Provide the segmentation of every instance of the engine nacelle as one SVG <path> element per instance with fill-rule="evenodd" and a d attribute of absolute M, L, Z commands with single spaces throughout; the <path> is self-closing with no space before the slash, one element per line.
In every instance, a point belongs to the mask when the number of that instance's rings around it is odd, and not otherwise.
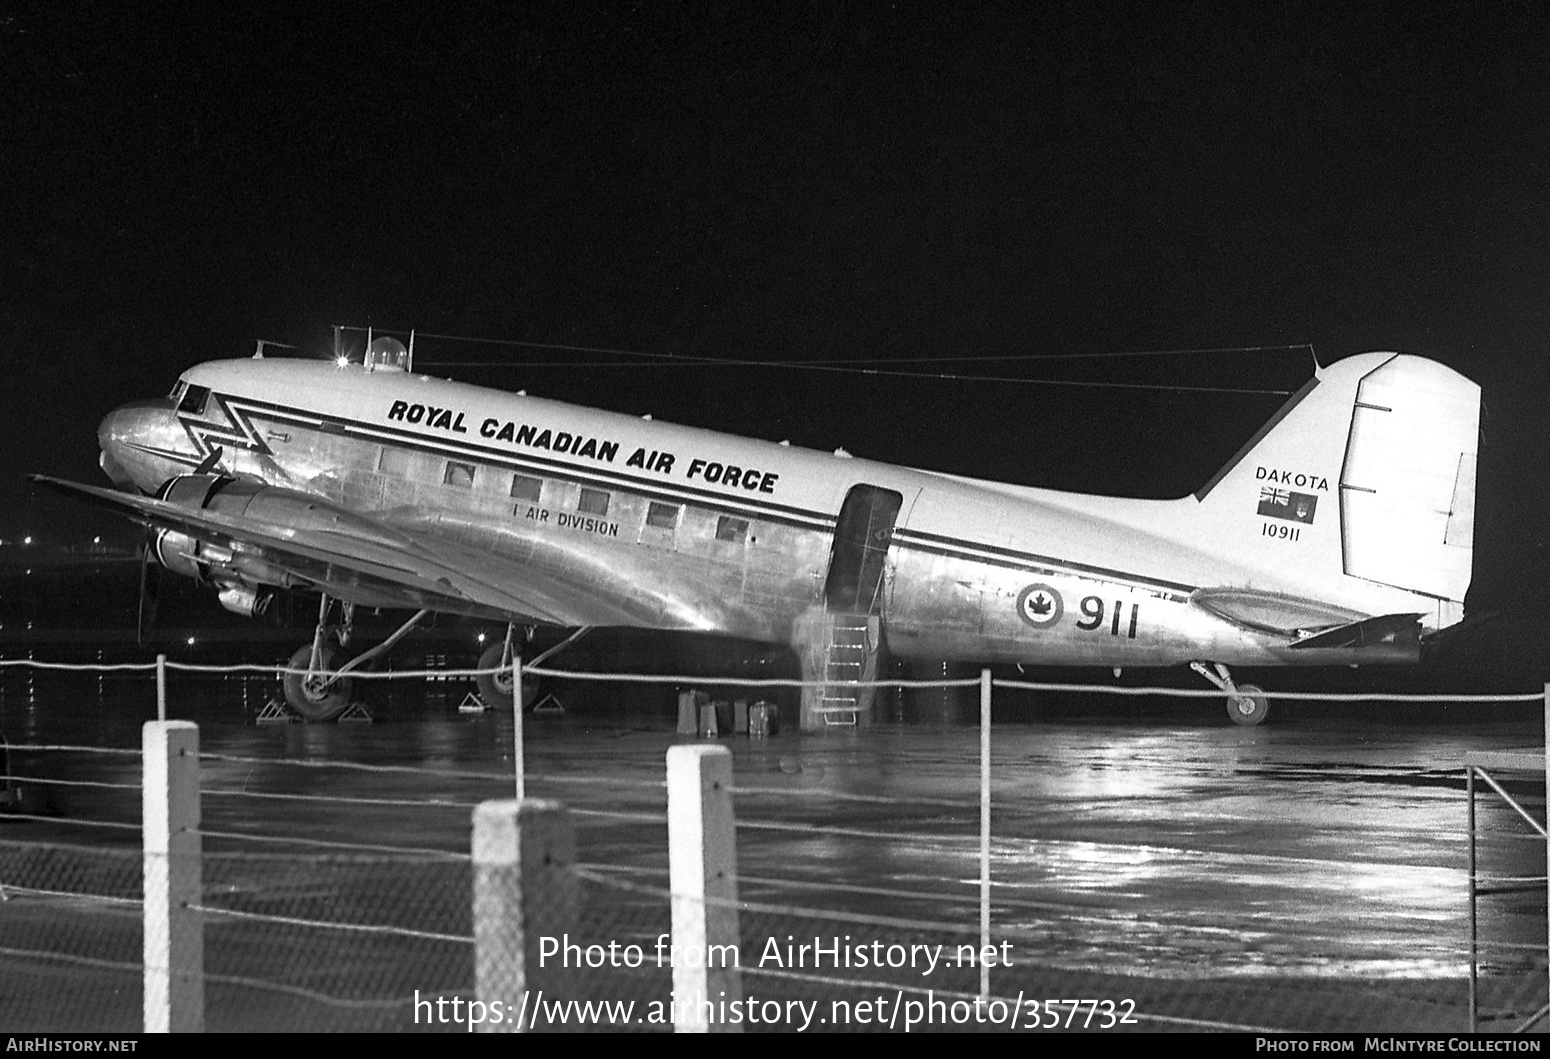
<path fill-rule="evenodd" d="M 262 614 L 272 594 L 260 590 L 262 586 L 298 587 L 307 583 L 261 557 L 201 540 L 177 530 L 163 529 L 154 534 L 152 555 L 164 568 L 204 583 L 214 582 L 221 587 L 220 602 L 228 609 L 244 615 Z M 170 478 L 157 493 L 158 499 L 195 511 L 205 511 L 233 518 L 256 517 L 284 528 L 337 527 L 337 519 L 325 501 L 292 491 L 222 475 L 190 474 Z M 258 510 L 249 510 L 254 500 L 262 498 Z"/>
<path fill-rule="evenodd" d="M 209 580 L 209 563 L 202 562 L 198 556 L 199 542 L 177 531 L 161 530 L 155 533 L 151 546 L 152 554 L 159 564 L 170 571 L 203 582 Z"/>
<path fill-rule="evenodd" d="M 279 530 L 348 532 L 358 537 L 401 545 L 406 539 L 389 529 L 320 497 L 247 479 L 237 479 L 222 475 L 183 475 L 169 480 L 158 493 L 158 498 L 191 509 L 204 510 L 230 518 L 251 520 Z"/>
<path fill-rule="evenodd" d="M 158 499 L 186 508 L 264 526 L 276 532 L 313 530 L 350 533 L 360 539 L 402 544 L 392 531 L 317 496 L 254 481 L 213 474 L 187 474 L 169 479 L 158 492 Z M 308 582 L 269 562 L 260 552 L 206 542 L 177 530 L 162 529 L 154 537 L 153 554 L 162 567 L 222 588 L 221 604 L 238 613 L 261 614 L 268 601 L 267 586 L 290 588 L 307 586 Z"/>
<path fill-rule="evenodd" d="M 152 553 L 159 564 L 173 572 L 203 582 L 209 581 L 211 559 L 220 557 L 200 554 L 205 550 L 198 540 L 178 531 L 164 529 L 156 532 L 152 542 Z M 207 508 L 213 496 L 236 480 L 227 476 L 206 474 L 189 474 L 174 477 L 165 482 L 157 492 L 157 498 L 187 508 L 198 510 Z"/>
<path fill-rule="evenodd" d="M 207 508 L 212 496 L 238 480 L 229 476 L 210 474 L 184 474 L 168 479 L 157 491 L 156 498 L 179 506 L 197 510 Z"/>
<path fill-rule="evenodd" d="M 218 594 L 218 600 L 227 610 L 245 617 L 260 616 L 264 614 L 273 598 L 273 592 L 236 584 L 231 584 L 223 587 Z"/>

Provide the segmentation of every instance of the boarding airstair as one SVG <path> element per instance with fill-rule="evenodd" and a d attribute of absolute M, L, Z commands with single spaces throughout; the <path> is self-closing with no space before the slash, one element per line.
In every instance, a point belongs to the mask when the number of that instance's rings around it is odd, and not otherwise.
<path fill-rule="evenodd" d="M 863 614 L 827 614 L 828 632 L 821 671 L 823 680 L 813 712 L 821 718 L 826 726 L 857 726 L 863 691 L 861 683 L 875 678 L 876 647 L 879 628 L 879 619 Z"/>
<path fill-rule="evenodd" d="M 803 671 L 802 726 L 804 730 L 865 726 L 871 716 L 882 636 L 883 587 L 892 532 L 903 500 L 901 493 L 861 482 L 849 489 L 839 513 L 820 607 L 804 618 L 799 636 Z"/>

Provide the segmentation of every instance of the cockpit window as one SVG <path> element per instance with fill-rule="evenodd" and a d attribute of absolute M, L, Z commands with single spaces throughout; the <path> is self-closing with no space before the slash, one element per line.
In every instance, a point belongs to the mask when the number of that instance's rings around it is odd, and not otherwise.
<path fill-rule="evenodd" d="M 182 396 L 186 383 L 183 379 L 179 379 L 174 386 L 169 394 L 169 398 L 176 403 Z"/>
<path fill-rule="evenodd" d="M 178 412 L 193 415 L 203 415 L 210 392 L 209 388 L 195 385 L 189 385 L 179 402 L 177 408 Z"/>

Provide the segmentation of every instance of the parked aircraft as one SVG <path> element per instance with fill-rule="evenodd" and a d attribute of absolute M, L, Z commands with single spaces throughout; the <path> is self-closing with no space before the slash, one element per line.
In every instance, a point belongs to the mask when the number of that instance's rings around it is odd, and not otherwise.
<path fill-rule="evenodd" d="M 184 373 L 168 397 L 124 404 L 100 424 L 101 464 L 114 490 L 34 475 L 35 480 L 114 509 L 147 527 L 157 563 L 211 585 L 230 610 L 258 614 L 278 588 L 320 593 L 319 623 L 285 683 L 289 706 L 312 720 L 334 717 L 350 703 L 350 671 L 372 660 L 432 610 L 508 622 L 508 636 L 480 661 L 508 674 L 479 681 L 485 698 L 509 701 L 513 625 L 700 630 L 795 647 L 813 688 L 803 695 L 803 726 L 856 723 L 870 703 L 854 684 L 874 677 L 880 648 L 906 659 L 1122 667 L 1191 665 L 1226 694 L 1233 721 L 1257 725 L 1268 715 L 1262 690 L 1234 682 L 1229 667 L 1393 664 L 1417 661 L 1421 637 L 1460 621 L 1471 572 L 1479 387 L 1440 363 L 1401 353 L 1363 353 L 1322 368 L 1233 459 L 1192 495 L 1165 501 L 1076 494 L 929 472 L 617 414 L 415 374 L 403 343 L 378 337 L 361 363 L 261 357 L 204 363 Z M 354 607 L 416 611 L 384 645 L 347 658 Z"/>

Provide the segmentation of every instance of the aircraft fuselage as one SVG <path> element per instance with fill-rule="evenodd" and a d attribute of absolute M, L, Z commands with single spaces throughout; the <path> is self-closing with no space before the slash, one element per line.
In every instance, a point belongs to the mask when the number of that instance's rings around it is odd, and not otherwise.
<path fill-rule="evenodd" d="M 206 363 L 187 372 L 172 398 L 127 405 L 105 419 L 99 436 L 109 474 L 148 493 L 198 466 L 309 496 L 442 549 L 470 578 L 513 588 L 522 606 L 442 599 L 439 609 L 524 621 L 714 631 L 746 639 L 792 644 L 806 614 L 837 607 L 881 615 L 890 651 L 904 657 L 1055 664 L 1168 665 L 1198 659 L 1247 664 L 1350 662 L 1348 652 L 1289 649 L 1288 636 L 1201 604 L 1200 591 L 1227 589 L 1270 600 L 1317 600 L 1324 625 L 1402 611 L 1418 612 L 1426 629 L 1457 619 L 1458 602 L 1346 574 L 1337 564 L 1305 561 L 1339 517 L 1341 437 L 1323 451 L 1310 443 L 1306 466 L 1245 466 L 1233 525 L 1213 524 L 1197 496 L 1162 502 L 1080 495 L 972 480 L 611 413 L 417 375 L 312 361 L 255 359 Z M 426 606 L 428 596 L 362 582 L 355 600 L 370 605 Z M 1266 489 L 1282 489 L 1300 513 L 1264 515 Z M 1409 660 L 1414 652 L 1377 650 L 1362 662 Z"/>

